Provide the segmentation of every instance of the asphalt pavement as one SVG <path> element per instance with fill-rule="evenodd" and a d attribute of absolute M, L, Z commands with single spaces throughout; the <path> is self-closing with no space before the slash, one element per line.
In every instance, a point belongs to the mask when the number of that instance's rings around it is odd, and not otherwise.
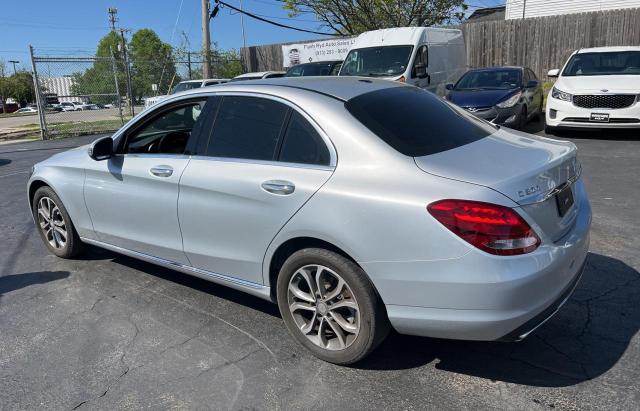
<path fill-rule="evenodd" d="M 26 201 L 25 186 L 31 165 L 67 147 L 85 144 L 96 136 L 62 140 L 0 145 L 0 410 L 41 409 L 299 409 L 438 409 L 611 409 L 640 410 L 640 254 L 640 182 L 640 133 L 568 133 L 565 137 L 576 143 L 594 213 L 591 251 L 585 273 L 575 293 L 559 313 L 528 338 L 520 343 L 467 342 L 392 335 L 368 359 L 350 367 L 335 366 L 315 359 L 289 336 L 275 305 L 208 282 L 92 247 L 77 260 L 61 260 L 48 253 L 35 230 Z M 538 132 L 542 125 L 533 123 L 529 131 Z"/>

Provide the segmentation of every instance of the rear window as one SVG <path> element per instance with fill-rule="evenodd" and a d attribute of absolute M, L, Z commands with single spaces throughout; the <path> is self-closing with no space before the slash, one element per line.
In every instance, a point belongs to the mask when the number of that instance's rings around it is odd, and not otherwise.
<path fill-rule="evenodd" d="M 498 128 L 474 117 L 463 110 L 447 103 L 435 95 L 419 88 L 406 86 L 387 88 L 360 95 L 346 102 L 345 107 L 357 119 L 371 131 L 399 152 L 408 156 L 417 157 L 433 154 L 449 150 L 474 142 L 494 133 Z"/>

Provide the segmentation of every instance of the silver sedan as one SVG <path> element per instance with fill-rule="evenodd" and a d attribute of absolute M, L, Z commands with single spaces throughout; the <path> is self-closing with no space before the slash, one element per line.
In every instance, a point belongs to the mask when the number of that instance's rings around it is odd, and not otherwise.
<path fill-rule="evenodd" d="M 320 359 L 341 364 L 355 363 L 374 350 L 392 328 L 403 334 L 467 340 L 521 340 L 557 311 L 578 284 L 588 252 L 591 212 L 573 143 L 537 137 L 487 124 L 428 92 L 396 82 L 359 78 L 315 78 L 264 80 L 207 87 L 171 96 L 140 114 L 112 136 L 55 156 L 36 165 L 28 183 L 28 195 L 37 227 L 49 251 L 62 258 L 75 257 L 87 243 L 216 282 L 277 303 L 285 323 L 293 337 Z"/>

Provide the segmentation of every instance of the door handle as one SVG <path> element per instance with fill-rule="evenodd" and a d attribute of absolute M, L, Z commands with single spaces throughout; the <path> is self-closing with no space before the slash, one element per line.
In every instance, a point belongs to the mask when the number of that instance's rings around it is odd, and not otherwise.
<path fill-rule="evenodd" d="M 150 169 L 150 173 L 158 177 L 170 177 L 173 173 L 173 168 L 169 166 L 163 166 L 165 165 L 161 166 L 157 166 L 153 167 Z"/>
<path fill-rule="evenodd" d="M 262 189 L 268 192 L 279 195 L 287 195 L 292 194 L 295 190 L 295 186 L 292 182 L 281 180 L 270 180 L 262 183 L 261 185 Z"/>

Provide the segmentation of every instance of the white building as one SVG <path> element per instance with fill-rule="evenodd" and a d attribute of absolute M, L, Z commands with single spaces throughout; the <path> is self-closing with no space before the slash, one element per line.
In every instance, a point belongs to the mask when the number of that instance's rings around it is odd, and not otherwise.
<path fill-rule="evenodd" d="M 42 85 L 44 88 L 43 93 L 48 94 L 56 94 L 60 102 L 71 102 L 80 101 L 81 99 L 77 97 L 71 97 L 72 93 L 71 88 L 73 84 L 73 78 L 70 76 L 65 76 L 61 77 L 57 77 L 45 78 L 41 79 Z"/>
<path fill-rule="evenodd" d="M 525 18 L 549 16 L 557 15 L 601 11 L 616 9 L 633 8 L 640 8 L 640 0 L 506 0 L 506 19 L 518 19 Z"/>

